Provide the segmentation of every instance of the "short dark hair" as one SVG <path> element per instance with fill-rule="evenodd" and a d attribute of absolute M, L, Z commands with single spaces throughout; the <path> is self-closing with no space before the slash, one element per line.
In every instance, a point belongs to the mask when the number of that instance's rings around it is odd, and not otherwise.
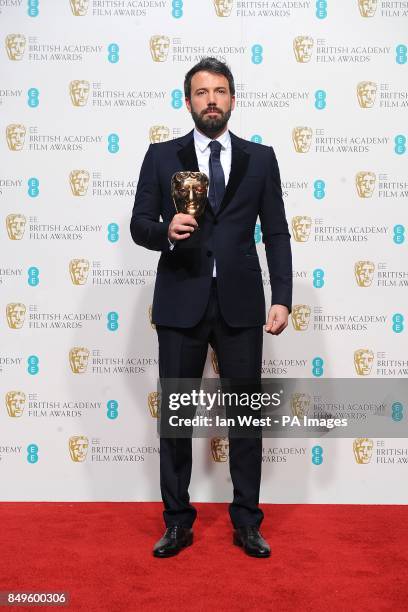
<path fill-rule="evenodd" d="M 191 84 L 192 78 L 198 71 L 206 71 L 211 73 L 220 74 L 227 78 L 231 95 L 235 95 L 235 88 L 233 76 L 227 64 L 213 57 L 204 57 L 186 73 L 184 83 L 184 92 L 187 99 L 191 99 Z"/>

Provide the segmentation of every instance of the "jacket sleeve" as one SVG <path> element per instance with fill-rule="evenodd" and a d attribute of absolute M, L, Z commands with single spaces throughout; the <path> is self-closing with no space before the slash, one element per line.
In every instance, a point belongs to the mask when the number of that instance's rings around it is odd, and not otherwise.
<path fill-rule="evenodd" d="M 269 147 L 265 186 L 259 213 L 270 278 L 272 295 L 272 305 L 279 304 L 287 306 L 290 313 L 292 302 L 292 259 L 290 241 L 291 237 L 288 228 L 283 201 L 279 168 L 273 148 Z"/>
<path fill-rule="evenodd" d="M 140 172 L 139 179 L 136 191 L 130 226 L 130 232 L 135 243 L 146 248 L 157 251 L 165 251 L 169 250 L 168 232 L 169 222 L 160 221 L 162 194 L 156 165 L 155 146 L 150 145 L 143 162 Z"/>

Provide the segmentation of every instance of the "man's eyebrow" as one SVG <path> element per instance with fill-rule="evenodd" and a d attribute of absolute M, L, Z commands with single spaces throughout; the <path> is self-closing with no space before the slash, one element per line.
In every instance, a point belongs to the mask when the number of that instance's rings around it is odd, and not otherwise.
<path fill-rule="evenodd" d="M 208 88 L 206 87 L 200 87 L 195 90 L 195 94 L 198 91 L 208 91 Z M 222 89 L 227 89 L 227 87 L 225 86 L 218 86 L 214 88 L 215 90 Z"/>

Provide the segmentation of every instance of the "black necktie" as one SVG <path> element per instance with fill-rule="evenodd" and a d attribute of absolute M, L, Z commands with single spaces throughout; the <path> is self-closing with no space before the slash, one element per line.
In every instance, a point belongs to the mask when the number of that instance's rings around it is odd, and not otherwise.
<path fill-rule="evenodd" d="M 214 140 L 209 143 L 210 151 L 211 151 L 209 161 L 209 189 L 208 198 L 214 211 L 216 211 L 220 205 L 224 195 L 225 189 L 225 178 L 220 159 L 221 145 L 218 141 Z"/>

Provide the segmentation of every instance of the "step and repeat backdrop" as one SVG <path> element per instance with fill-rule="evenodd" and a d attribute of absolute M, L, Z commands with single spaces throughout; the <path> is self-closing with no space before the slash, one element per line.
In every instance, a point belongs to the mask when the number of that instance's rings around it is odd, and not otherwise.
<path fill-rule="evenodd" d="M 201 57 L 211 55 L 228 62 L 235 76 L 237 104 L 229 128 L 239 136 L 274 147 L 279 162 L 294 257 L 294 304 L 288 329 L 281 336 L 264 338 L 263 377 L 297 379 L 407 378 L 408 259 L 407 255 L 408 155 L 408 1 L 356 0 L 299 1 L 179 0 L 0 0 L 1 51 L 0 114 L 1 297 L 0 318 L 0 467 L 2 500 L 159 500 L 159 443 L 156 432 L 158 359 L 156 334 L 150 318 L 158 254 L 136 246 L 130 238 L 129 223 L 140 166 L 149 144 L 179 137 L 193 127 L 183 99 L 183 76 Z M 331 409 L 336 416 L 381 413 L 394 432 L 392 437 L 368 435 L 356 438 L 265 438 L 262 497 L 264 502 L 356 503 L 403 503 L 408 500 L 401 482 L 408 470 L 408 441 L 397 433 L 406 418 L 408 397 L 396 397 L 386 404 L 380 394 L 376 401 L 339 404 Z M 195 439 L 191 498 L 201 501 L 229 501 L 228 438 Z M 322 399 L 299 389 L 290 400 L 294 416 L 322 410 Z M 262 228 L 257 223 L 254 238 L 260 255 L 267 304 L 271 296 L 262 238 Z M 217 377 L 217 358 L 210 350 L 204 374 Z"/>

